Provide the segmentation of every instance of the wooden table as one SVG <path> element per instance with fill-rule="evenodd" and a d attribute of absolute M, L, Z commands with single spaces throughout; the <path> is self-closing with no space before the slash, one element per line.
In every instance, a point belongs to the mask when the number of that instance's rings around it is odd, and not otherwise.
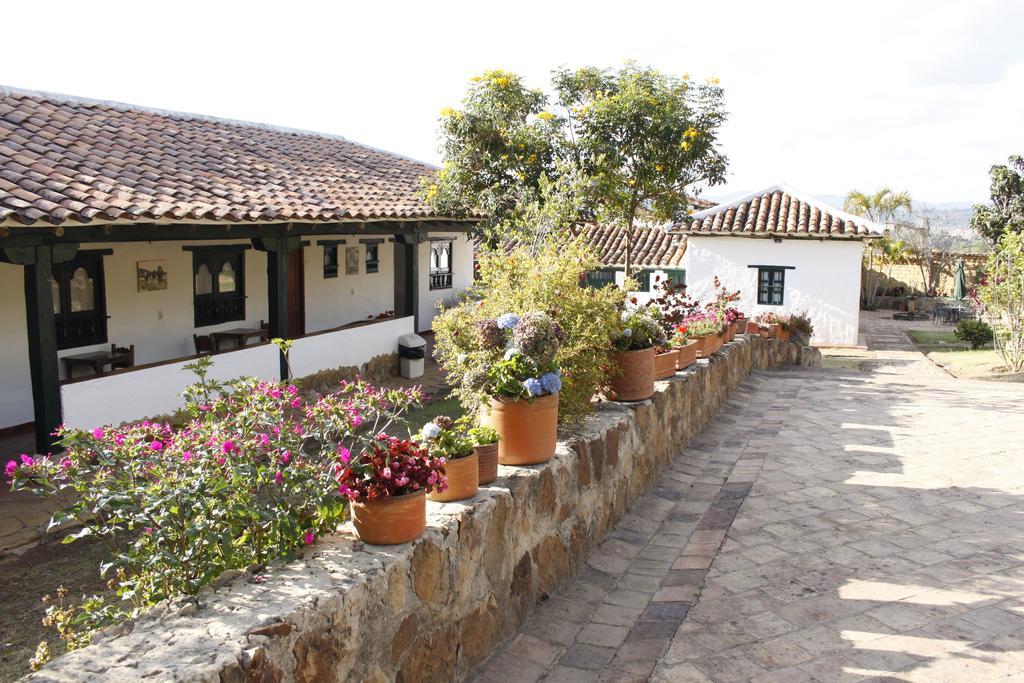
<path fill-rule="evenodd" d="M 247 341 L 253 338 L 257 338 L 262 341 L 267 339 L 268 330 L 259 327 L 255 328 L 234 328 L 210 333 L 216 350 L 221 350 L 221 345 L 223 341 L 234 341 L 235 346 L 239 348 L 246 345 Z"/>
<path fill-rule="evenodd" d="M 108 350 L 102 350 L 87 353 L 63 356 L 62 360 L 64 364 L 66 376 L 70 379 L 73 375 L 73 370 L 79 366 L 83 366 L 87 368 L 91 368 L 94 374 L 99 375 L 104 374 L 104 368 L 112 363 L 123 360 L 129 360 L 130 356 L 129 352 L 112 352 Z"/>

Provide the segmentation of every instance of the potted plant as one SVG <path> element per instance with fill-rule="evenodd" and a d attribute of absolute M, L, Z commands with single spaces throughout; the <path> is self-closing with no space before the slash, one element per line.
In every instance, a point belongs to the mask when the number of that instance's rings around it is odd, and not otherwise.
<path fill-rule="evenodd" d="M 781 316 L 778 316 L 778 326 L 776 330 L 776 338 L 782 341 L 788 342 L 790 338 L 790 320 L 791 316 L 785 315 Z"/>
<path fill-rule="evenodd" d="M 781 325 L 779 315 L 770 312 L 766 312 L 756 317 L 755 320 L 759 327 L 759 332 L 762 337 L 769 338 L 777 338 L 781 329 Z"/>
<path fill-rule="evenodd" d="M 479 460 L 475 447 L 475 443 L 470 434 L 470 418 L 463 416 L 456 421 L 442 414 L 424 425 L 419 438 L 434 459 L 443 460 L 447 484 L 445 489 L 428 493 L 427 498 L 436 502 L 449 502 L 467 499 L 476 495 L 479 484 Z"/>
<path fill-rule="evenodd" d="M 666 344 L 656 347 L 654 357 L 654 376 L 655 380 L 662 380 L 673 376 L 677 370 L 678 358 L 678 349 L 672 346 L 666 340 Z"/>
<path fill-rule="evenodd" d="M 621 326 L 612 339 L 614 361 L 616 368 L 611 384 L 617 400 L 624 401 L 644 400 L 653 396 L 655 375 L 655 349 L 666 344 L 666 336 L 658 321 L 658 309 L 654 306 L 644 306 L 628 305 L 621 315 Z"/>
<path fill-rule="evenodd" d="M 477 425 L 469 430 L 469 434 L 474 444 L 474 449 L 478 458 L 478 467 L 479 473 L 478 484 L 482 485 L 490 483 L 497 479 L 499 434 L 492 427 L 484 425 Z"/>
<path fill-rule="evenodd" d="M 444 458 L 435 458 L 424 448 L 414 441 L 380 434 L 358 458 L 343 453 L 341 468 L 338 476 L 339 492 L 349 498 L 351 505 L 351 517 L 357 534 L 364 542 L 376 545 L 393 545 L 415 540 L 426 528 L 426 492 L 444 492 L 447 487 Z"/>
<path fill-rule="evenodd" d="M 695 311 L 683 320 L 683 324 L 687 329 L 688 338 L 697 341 L 696 352 L 697 358 L 707 358 L 718 349 L 718 336 L 721 331 L 721 324 L 716 315 L 703 311 Z"/>
<path fill-rule="evenodd" d="M 669 344 L 677 349 L 677 362 L 676 367 L 678 371 L 686 368 L 695 363 L 697 359 L 697 349 L 698 343 L 696 339 L 689 338 L 689 332 L 686 325 L 679 325 L 675 328 L 675 332 L 669 342 Z"/>
<path fill-rule="evenodd" d="M 790 316 L 788 325 L 791 341 L 803 345 L 808 345 L 813 335 L 813 326 L 809 318 L 808 314 L 806 312 L 795 314 Z"/>
<path fill-rule="evenodd" d="M 735 335 L 746 331 L 746 323 L 743 314 L 737 309 L 733 307 L 727 307 L 724 311 L 724 315 L 725 321 L 728 326 L 728 333 L 726 341 L 731 342 L 735 339 Z"/>
<path fill-rule="evenodd" d="M 481 350 L 464 360 L 468 367 L 462 378 L 466 385 L 477 385 L 489 401 L 482 406 L 480 421 L 498 432 L 498 462 L 508 465 L 530 465 L 546 462 L 553 457 L 556 444 L 559 392 L 562 386 L 561 374 L 555 360 L 563 338 L 562 329 L 545 312 L 532 312 L 521 315 L 506 313 L 493 320 L 483 320 L 477 324 L 475 333 L 479 338 Z"/>

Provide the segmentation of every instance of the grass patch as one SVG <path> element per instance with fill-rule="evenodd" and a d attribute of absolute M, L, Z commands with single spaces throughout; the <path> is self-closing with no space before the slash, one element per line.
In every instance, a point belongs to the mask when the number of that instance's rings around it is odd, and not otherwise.
<path fill-rule="evenodd" d="M 421 430 L 423 425 L 440 415 L 445 415 L 454 419 L 464 415 L 465 411 L 457 399 L 452 395 L 427 402 L 420 408 L 409 412 L 406 416 L 411 431 L 415 433 Z"/>
<path fill-rule="evenodd" d="M 909 330 L 907 333 L 913 343 L 923 352 L 951 350 L 969 350 L 971 346 L 967 343 L 957 339 L 953 331 L 943 331 Z"/>

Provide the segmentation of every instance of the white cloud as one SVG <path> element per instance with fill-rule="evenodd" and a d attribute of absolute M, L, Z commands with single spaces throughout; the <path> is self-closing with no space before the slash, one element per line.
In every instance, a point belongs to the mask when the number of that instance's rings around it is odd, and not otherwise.
<path fill-rule="evenodd" d="M 731 114 L 721 139 L 731 161 L 729 185 L 720 192 L 755 189 L 784 180 L 815 194 L 842 194 L 851 187 L 871 188 L 883 184 L 906 189 L 926 201 L 985 200 L 988 167 L 1024 150 L 1024 49 L 1014 34 L 1022 24 L 1024 5 L 1002 2 L 860 2 L 598 3 L 513 2 L 375 3 L 240 3 L 184 1 L 164 4 L 128 2 L 51 4 L 17 3 L 5 8 L 4 58 L 0 83 L 330 132 L 423 159 L 437 161 L 436 124 L 438 110 L 459 100 L 470 75 L 497 66 L 515 70 L 542 86 L 551 67 L 594 63 L 613 66 L 628 58 L 672 72 L 721 77 Z"/>

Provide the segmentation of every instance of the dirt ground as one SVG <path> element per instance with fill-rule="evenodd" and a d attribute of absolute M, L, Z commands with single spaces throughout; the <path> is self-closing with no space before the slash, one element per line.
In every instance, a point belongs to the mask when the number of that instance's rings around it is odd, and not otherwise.
<path fill-rule="evenodd" d="M 55 538 L 35 545 L 18 554 L 8 554 L 0 560 L 0 673 L 0 681 L 13 681 L 29 671 L 28 664 L 40 640 L 49 640 L 51 651 L 55 654 L 63 651 L 62 643 L 40 623 L 46 610 L 41 599 L 46 595 L 54 595 L 58 586 L 63 585 L 68 589 L 70 598 L 77 602 L 83 594 L 96 594 L 105 590 L 105 581 L 99 577 L 99 565 L 107 549 L 99 542 L 78 541 L 64 546 L 59 540 L 64 534 L 58 534 Z"/>

